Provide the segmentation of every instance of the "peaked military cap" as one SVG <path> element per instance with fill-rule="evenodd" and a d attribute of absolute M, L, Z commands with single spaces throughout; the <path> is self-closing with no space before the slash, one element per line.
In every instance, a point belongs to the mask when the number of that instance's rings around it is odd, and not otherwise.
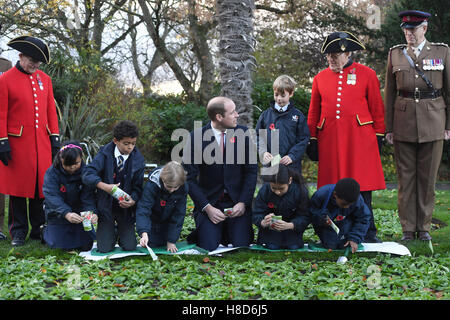
<path fill-rule="evenodd" d="M 50 52 L 48 46 L 41 40 L 37 38 L 29 36 L 21 36 L 11 40 L 7 45 L 14 49 L 15 49 L 24 54 L 31 57 L 36 60 L 40 61 L 47 64 L 50 62 Z"/>
<path fill-rule="evenodd" d="M 400 25 L 401 28 L 416 28 L 431 17 L 430 13 L 414 10 L 406 10 L 408 11 L 403 11 L 398 14 L 399 17 L 402 18 L 402 22 Z"/>
<path fill-rule="evenodd" d="M 360 50 L 365 50 L 364 45 L 352 34 L 348 32 L 342 31 L 334 32 L 327 36 L 323 44 L 321 49 L 321 53 L 337 53 L 353 51 Z"/>

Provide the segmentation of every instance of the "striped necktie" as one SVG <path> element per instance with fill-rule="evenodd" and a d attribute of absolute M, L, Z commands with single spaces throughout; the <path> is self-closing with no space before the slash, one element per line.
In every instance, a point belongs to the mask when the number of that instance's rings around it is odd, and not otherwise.
<path fill-rule="evenodd" d="M 118 164 L 117 162 L 118 171 L 121 172 L 123 170 L 124 166 L 124 159 L 121 154 L 120 156 L 119 154 L 118 159 Z"/>

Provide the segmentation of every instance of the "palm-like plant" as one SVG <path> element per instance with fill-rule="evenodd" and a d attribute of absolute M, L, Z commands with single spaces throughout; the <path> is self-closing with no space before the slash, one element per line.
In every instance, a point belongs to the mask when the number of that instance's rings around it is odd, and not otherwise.
<path fill-rule="evenodd" d="M 115 119 L 97 119 L 97 109 L 91 106 L 85 101 L 77 105 L 73 103 L 70 94 L 67 94 L 65 102 L 62 109 L 57 105 L 60 121 L 60 135 L 62 141 L 69 140 L 78 140 L 85 149 L 85 160 L 88 164 L 92 158 L 98 151 L 99 147 L 107 141 L 111 137 L 111 133 L 109 129 L 109 123 Z"/>

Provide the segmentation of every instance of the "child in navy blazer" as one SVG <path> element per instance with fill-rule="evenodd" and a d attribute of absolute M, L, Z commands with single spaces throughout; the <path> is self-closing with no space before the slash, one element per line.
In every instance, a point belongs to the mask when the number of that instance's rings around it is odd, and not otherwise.
<path fill-rule="evenodd" d="M 143 157 L 136 146 L 138 130 L 134 123 L 125 120 L 120 122 L 114 127 L 113 136 L 113 141 L 102 147 L 91 163 L 87 165 L 82 178 L 84 183 L 91 187 L 96 187 L 96 202 L 98 210 L 99 219 L 97 233 L 97 248 L 99 252 L 108 252 L 113 251 L 118 238 L 119 246 L 126 251 L 135 250 L 137 243 L 135 233 L 135 217 L 136 203 L 142 196 L 145 162 Z M 131 198 L 118 200 L 112 197 L 113 187 L 118 187 L 127 193 Z"/>
<path fill-rule="evenodd" d="M 180 236 L 186 212 L 188 186 L 186 183 L 186 174 L 181 164 L 175 161 L 171 161 L 161 168 L 157 168 L 150 174 L 148 183 L 146 183 L 142 197 L 137 206 L 136 217 L 136 228 L 137 232 L 141 237 L 140 243 L 142 247 L 150 246 L 151 247 L 166 246 L 168 251 L 173 253 L 177 252 L 176 243 Z"/>
<path fill-rule="evenodd" d="M 43 231 L 43 239 L 51 248 L 72 249 L 78 248 L 84 251 L 90 250 L 96 235 L 91 231 L 84 231 L 82 223 L 84 219 L 79 215 L 82 211 L 96 211 L 93 189 L 87 186 L 82 184 L 81 175 L 85 165 L 82 159 L 82 150 L 80 146 L 77 142 L 66 142 L 55 157 L 53 164 L 45 173 L 43 187 L 43 192 L 45 197 L 44 204 L 44 210 L 46 218 L 46 225 Z M 97 216 L 94 212 L 92 219 L 93 224 L 97 222 Z"/>
<path fill-rule="evenodd" d="M 341 249 L 350 245 L 353 253 L 357 250 L 358 244 L 362 242 L 369 226 L 370 212 L 360 193 L 360 187 L 357 181 L 351 178 L 345 178 L 338 181 L 335 185 L 331 184 L 323 186 L 316 191 L 311 199 L 310 212 L 312 216 L 312 222 L 316 233 L 319 237 L 324 247 L 332 249 Z"/>
<path fill-rule="evenodd" d="M 278 153 L 281 157 L 280 163 L 292 167 L 301 174 L 301 161 L 310 137 L 310 134 L 304 114 L 295 107 L 290 100 L 294 93 L 296 84 L 295 80 L 286 75 L 281 75 L 273 83 L 274 101 L 270 103 L 270 107 L 260 114 L 256 127 L 256 133 L 258 137 L 258 151 L 263 164 L 269 163 L 276 156 L 275 147 L 272 143 L 272 133 L 275 129 L 279 131 L 279 140 L 273 142 L 278 144 Z M 266 134 L 261 134 L 260 129 L 265 129 Z"/>
<path fill-rule="evenodd" d="M 295 171 L 282 164 L 279 164 L 277 173 L 269 176 L 263 176 L 265 183 L 259 191 L 254 203 L 252 221 L 259 229 L 258 238 L 257 243 L 265 246 L 270 249 L 295 249 L 302 248 L 304 244 L 302 239 L 304 231 L 310 222 L 310 217 L 308 211 L 308 191 L 304 184 L 301 176 Z M 281 216 L 281 220 L 274 220 L 274 216 Z"/>

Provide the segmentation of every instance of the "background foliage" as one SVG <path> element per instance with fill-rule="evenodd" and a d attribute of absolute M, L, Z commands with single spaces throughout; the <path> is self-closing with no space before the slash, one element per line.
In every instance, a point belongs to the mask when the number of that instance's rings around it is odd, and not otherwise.
<path fill-rule="evenodd" d="M 136 121 L 141 131 L 138 145 L 148 162 L 161 163 L 168 161 L 171 149 L 176 143 L 169 140 L 174 128 L 192 129 L 194 120 L 206 121 L 204 109 L 207 98 L 217 94 L 222 90 L 218 77 L 217 50 L 218 28 L 213 0 L 203 1 L 201 5 L 193 0 L 130 1 L 128 8 L 123 0 L 115 6 L 104 0 L 96 0 L 97 7 L 87 6 L 80 14 L 80 27 L 59 31 L 51 25 L 69 26 L 70 15 L 61 11 L 70 7 L 71 2 L 55 2 L 39 8 L 25 19 L 19 20 L 20 12 L 41 4 L 35 1 L 26 2 L 22 7 L 10 6 L 0 13 L 0 21 L 6 34 L 22 30 L 29 32 L 40 20 L 40 16 L 49 18 L 48 22 L 39 26 L 45 29 L 42 34 L 51 45 L 52 63 L 42 68 L 53 77 L 55 96 L 61 111 L 61 126 L 65 138 L 85 140 L 91 145 L 101 145 L 111 140 L 111 129 L 118 120 L 125 119 Z M 426 39 L 435 42 L 450 43 L 450 10 L 445 0 L 363 0 L 334 2 L 326 0 L 308 1 L 272 1 L 256 0 L 254 15 L 254 51 L 255 63 L 252 81 L 253 127 L 261 112 L 267 108 L 272 98 L 272 81 L 281 74 L 289 74 L 297 80 L 298 86 L 293 99 L 296 106 L 307 116 L 312 77 L 327 66 L 319 50 L 326 34 L 336 30 L 347 30 L 358 36 L 368 48 L 353 55 L 354 60 L 366 64 L 377 71 L 383 92 L 386 59 L 389 48 L 404 41 L 399 25 L 398 12 L 407 9 L 423 10 L 432 13 Z M 184 79 L 184 92 L 177 96 L 158 96 L 149 85 L 166 77 L 154 74 L 160 65 L 168 74 L 178 69 L 177 79 Z M 164 45 L 152 55 L 140 52 L 138 31 L 141 24 L 156 32 L 147 38 L 144 47 L 152 51 L 150 42 L 157 40 Z M 133 60 L 134 71 L 144 85 L 144 91 L 123 82 L 121 64 Z M 386 179 L 391 181 L 396 180 L 392 146 L 384 145 L 382 158 Z M 450 176 L 450 141 L 445 141 L 439 180 L 448 180 Z M 374 4 L 380 9 L 381 21 L 380 28 L 369 28 L 367 7 Z M 304 158 L 306 180 L 315 180 L 316 164 Z M 152 20 L 140 12 L 143 7 L 148 7 Z M 122 50 L 121 43 L 127 43 L 132 40 L 129 48 Z M 107 14 L 103 20 L 99 14 L 103 10 Z M 113 30 L 118 32 L 109 34 L 106 42 L 105 34 Z M 195 88 L 194 81 L 200 81 L 199 89 Z M 123 28 L 119 32 L 117 26 L 123 23 Z M 169 59 L 175 64 L 168 68 Z M 89 34 L 89 25 L 95 31 Z M 80 122 L 86 127 L 83 131 Z"/>

